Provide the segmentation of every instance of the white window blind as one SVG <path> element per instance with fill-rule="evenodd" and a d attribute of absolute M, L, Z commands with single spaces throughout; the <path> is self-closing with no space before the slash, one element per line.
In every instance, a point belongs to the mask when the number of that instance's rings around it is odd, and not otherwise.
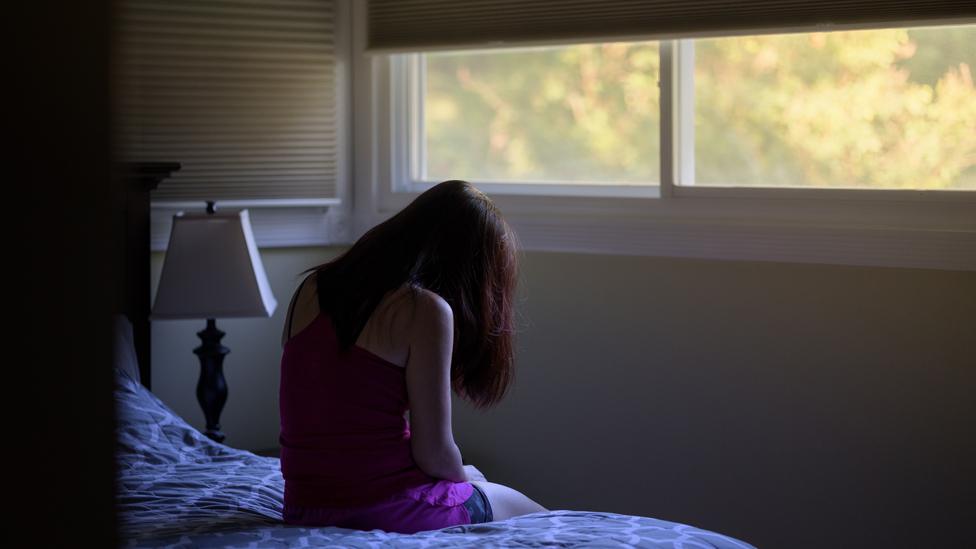
<path fill-rule="evenodd" d="M 128 161 L 179 161 L 183 167 L 153 194 L 156 201 L 312 199 L 335 198 L 337 184 L 336 47 L 334 0 L 124 0 L 120 7 L 117 94 L 121 151 Z"/>
<path fill-rule="evenodd" d="M 580 0 L 368 0 L 368 50 L 380 52 L 456 49 L 553 42 L 613 41 L 763 33 L 828 28 L 846 28 L 971 22 L 976 15 L 976 2 L 969 0 Z"/>

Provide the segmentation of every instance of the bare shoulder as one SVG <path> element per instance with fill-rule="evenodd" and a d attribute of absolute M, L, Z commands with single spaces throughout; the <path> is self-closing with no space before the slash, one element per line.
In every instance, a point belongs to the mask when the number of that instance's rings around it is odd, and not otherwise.
<path fill-rule="evenodd" d="M 425 325 L 433 324 L 439 326 L 445 326 L 453 330 L 453 310 L 447 301 L 435 292 L 426 289 L 416 288 L 413 290 L 415 298 L 415 316 L 418 321 Z"/>
<path fill-rule="evenodd" d="M 420 379 L 422 384 L 430 382 L 429 376 L 444 376 L 450 369 L 454 335 L 454 317 L 452 309 L 448 302 L 435 292 L 423 289 L 413 288 L 410 293 L 413 297 L 412 304 L 411 322 L 409 332 L 409 357 L 407 365 L 408 376 L 415 380 Z"/>

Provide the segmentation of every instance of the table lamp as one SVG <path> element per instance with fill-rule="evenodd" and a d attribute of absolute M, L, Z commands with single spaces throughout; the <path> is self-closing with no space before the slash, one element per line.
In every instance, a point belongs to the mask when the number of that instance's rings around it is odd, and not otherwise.
<path fill-rule="evenodd" d="M 230 350 L 220 343 L 225 333 L 216 328 L 216 318 L 270 317 L 278 305 L 272 293 L 254 240 L 247 210 L 217 213 L 213 202 L 207 202 L 207 212 L 175 214 L 152 313 L 152 319 L 207 319 L 206 328 L 197 333 L 203 343 L 193 351 L 199 357 L 201 368 L 197 389 L 197 397 L 206 418 L 206 436 L 220 443 L 225 437 L 219 422 L 220 414 L 226 402 L 228 392 L 222 369 L 224 357 Z"/>

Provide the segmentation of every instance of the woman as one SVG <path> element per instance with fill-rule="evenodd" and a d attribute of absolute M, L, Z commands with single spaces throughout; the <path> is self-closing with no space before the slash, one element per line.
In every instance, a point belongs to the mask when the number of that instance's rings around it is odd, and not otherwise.
<path fill-rule="evenodd" d="M 513 234 L 489 198 L 464 181 L 446 181 L 425 192 L 395 216 L 370 230 L 338 259 L 312 269 L 291 300 L 283 336 L 280 396 L 281 426 L 281 467 L 285 482 L 284 521 L 291 524 L 385 530 L 408 533 L 460 524 L 486 522 L 546 510 L 525 496 L 508 487 L 484 481 L 474 468 L 464 466 L 452 433 L 451 389 L 480 408 L 499 402 L 512 378 L 513 293 L 516 280 L 516 252 Z"/>

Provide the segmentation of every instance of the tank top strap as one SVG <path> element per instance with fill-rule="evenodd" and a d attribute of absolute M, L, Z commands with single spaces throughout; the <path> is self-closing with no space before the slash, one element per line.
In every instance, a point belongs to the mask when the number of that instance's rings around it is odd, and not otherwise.
<path fill-rule="evenodd" d="M 286 324 L 286 333 L 288 338 L 292 337 L 292 331 L 294 311 L 294 307 L 297 301 L 299 295 L 300 295 L 309 279 L 313 277 L 314 273 L 302 280 L 298 287 L 295 291 L 291 299 L 287 313 Z"/>

